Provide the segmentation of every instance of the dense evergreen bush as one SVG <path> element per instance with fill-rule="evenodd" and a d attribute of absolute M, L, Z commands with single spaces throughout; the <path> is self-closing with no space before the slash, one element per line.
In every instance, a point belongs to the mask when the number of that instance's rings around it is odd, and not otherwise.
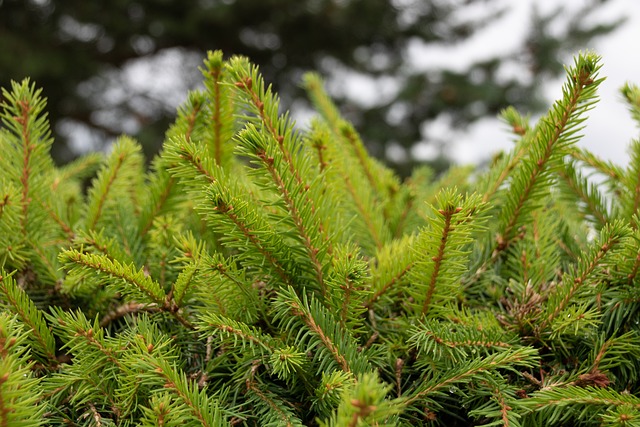
<path fill-rule="evenodd" d="M 320 114 L 305 131 L 297 130 L 255 68 L 243 58 L 224 60 L 218 51 L 203 63 L 204 91 L 192 92 L 166 136 L 163 150 L 147 171 L 138 144 L 122 136 L 107 156 L 92 154 L 58 169 L 48 155 L 52 141 L 41 94 L 27 79 L 4 92 L 0 153 L 0 425 L 290 426 L 475 425 L 535 426 L 556 425 L 640 426 L 640 292 L 638 272 L 640 265 L 640 141 L 633 141 L 628 168 L 604 162 L 576 145 L 585 116 L 597 100 L 599 57 L 590 53 L 580 55 L 568 70 L 562 97 L 534 127 L 512 108 L 502 113 L 516 140 L 512 151 L 498 157 L 486 172 L 458 167 L 439 177 L 420 167 L 403 183 L 381 164 L 368 156 L 354 128 L 340 117 L 315 74 L 306 75 L 303 83 Z M 640 124 L 640 88 L 629 85 L 622 90 Z"/>

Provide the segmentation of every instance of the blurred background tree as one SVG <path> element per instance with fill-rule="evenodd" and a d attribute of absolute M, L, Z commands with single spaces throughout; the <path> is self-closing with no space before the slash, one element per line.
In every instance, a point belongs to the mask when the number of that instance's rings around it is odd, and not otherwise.
<path fill-rule="evenodd" d="M 0 85 L 6 87 L 10 80 L 31 76 L 44 91 L 56 132 L 55 157 L 62 163 L 83 150 L 102 148 L 106 142 L 123 132 L 135 135 L 149 156 L 159 149 L 164 133 L 186 91 L 199 85 L 198 67 L 207 50 L 222 49 L 226 55 L 244 54 L 260 65 L 263 73 L 283 98 L 284 107 L 304 112 L 305 102 L 298 84 L 303 71 L 317 70 L 327 78 L 328 87 L 347 117 L 354 122 L 373 154 L 386 160 L 402 172 L 410 169 L 414 160 L 410 150 L 417 142 L 445 143 L 431 140 L 424 125 L 446 114 L 449 125 L 459 127 L 496 112 L 508 104 L 533 112 L 544 106 L 539 89 L 541 82 L 562 72 L 561 58 L 583 47 L 592 38 L 611 32 L 621 21 L 586 24 L 584 17 L 597 11 L 607 0 L 584 1 L 582 7 L 568 12 L 561 7 L 544 16 L 532 8 L 529 34 L 517 49 L 469 63 L 462 70 L 437 67 L 427 70 L 415 65 L 414 57 L 432 46 L 450 48 L 498 22 L 510 2 L 493 0 L 203 0 L 182 2 L 170 0 L 0 0 Z M 447 165 L 447 158 L 436 155 L 431 164 L 440 170 Z M 366 98 L 358 97 L 358 84 L 372 91 Z M 517 72 L 504 72 L 517 63 Z"/>

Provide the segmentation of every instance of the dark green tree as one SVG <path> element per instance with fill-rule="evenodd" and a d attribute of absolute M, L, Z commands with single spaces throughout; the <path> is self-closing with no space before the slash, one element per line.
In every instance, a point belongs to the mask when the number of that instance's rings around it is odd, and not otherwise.
<path fill-rule="evenodd" d="M 452 45 L 469 38 L 486 26 L 493 25 L 502 12 L 498 0 L 440 2 L 403 0 L 383 1 L 357 0 L 203 0 L 191 3 L 162 0 L 113 1 L 0 0 L 0 86 L 28 75 L 44 88 L 58 141 L 64 140 L 79 124 L 86 127 L 97 142 L 123 133 L 136 134 L 148 155 L 159 149 L 162 135 L 180 99 L 172 99 L 201 80 L 194 66 L 208 49 L 221 49 L 227 54 L 244 54 L 260 65 L 267 80 L 273 83 L 289 107 L 301 98 L 296 85 L 303 71 L 313 69 L 329 77 L 329 88 L 346 115 L 361 132 L 373 155 L 384 157 L 384 147 L 391 143 L 406 149 L 424 138 L 419 125 L 446 112 L 457 127 L 485 115 L 494 115 L 508 104 L 534 111 L 541 106 L 535 90 L 541 80 L 562 72 L 561 57 L 584 46 L 589 39 L 610 32 L 618 22 L 585 25 L 583 18 L 608 0 L 591 0 L 578 12 L 541 15 L 533 11 L 530 34 L 519 51 L 487 58 L 461 71 L 441 70 L 413 71 L 407 66 L 408 46 Z M 395 80 L 399 90 L 365 107 L 352 103 L 334 84 L 345 73 Z M 130 74 L 140 62 L 154 64 L 148 80 L 154 83 L 143 87 L 131 86 Z M 188 64 L 189 75 L 173 79 L 170 91 L 162 83 L 171 70 L 165 69 L 168 59 Z M 528 67 L 527 75 L 506 79 L 497 77 L 503 63 L 512 59 Z M 71 156 L 68 146 L 57 144 L 53 152 L 60 161 Z M 550 25 L 561 28 L 559 32 L 549 32 Z"/>

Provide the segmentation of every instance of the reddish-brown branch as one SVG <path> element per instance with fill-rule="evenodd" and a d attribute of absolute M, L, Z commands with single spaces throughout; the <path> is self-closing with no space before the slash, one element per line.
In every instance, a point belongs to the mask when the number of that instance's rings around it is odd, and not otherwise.
<path fill-rule="evenodd" d="M 638 171 L 638 175 L 636 178 L 636 184 L 634 190 L 634 201 L 632 214 L 638 212 L 638 209 L 640 205 L 640 167 Z M 636 221 L 631 221 L 631 225 L 635 230 L 637 227 Z"/>
<path fill-rule="evenodd" d="M 70 241 L 75 237 L 75 234 L 70 226 L 64 222 L 48 204 L 46 204 L 40 200 L 37 200 L 42 208 L 47 211 L 48 215 L 59 225 L 62 230 L 67 236 Z"/>
<path fill-rule="evenodd" d="M 394 238 L 398 238 L 401 237 L 404 225 L 409 213 L 413 207 L 414 203 L 414 199 L 412 196 L 406 203 L 397 223 L 395 229 L 393 233 Z"/>
<path fill-rule="evenodd" d="M 31 201 L 29 194 L 30 190 L 29 181 L 31 173 L 31 157 L 35 148 L 35 143 L 33 145 L 31 133 L 29 127 L 29 113 L 31 108 L 28 102 L 24 100 L 17 101 L 21 116 L 13 118 L 22 126 L 21 135 L 23 142 L 23 166 L 20 180 L 22 187 L 22 197 L 21 201 L 22 211 L 21 224 L 23 235 L 27 237 L 28 208 Z"/>
<path fill-rule="evenodd" d="M 349 305 L 351 298 L 352 291 L 354 290 L 352 282 L 347 277 L 344 285 L 341 285 L 341 288 L 344 292 L 342 302 L 342 306 L 340 312 L 340 321 L 342 326 L 346 328 L 346 322 L 348 313 Z"/>
<path fill-rule="evenodd" d="M 173 390 L 181 399 L 191 410 L 192 414 L 198 419 L 203 426 L 208 427 L 212 427 L 203 416 L 202 411 L 203 408 L 200 408 L 196 403 L 192 401 L 189 395 L 184 393 L 171 379 L 169 375 L 158 365 L 157 366 L 155 370 L 154 370 L 159 376 L 163 378 L 165 382 L 164 387 Z"/>
<path fill-rule="evenodd" d="M 309 186 L 299 172 L 293 160 L 292 154 L 285 145 L 285 135 L 280 134 L 277 128 L 265 110 L 265 104 L 261 99 L 261 95 L 256 91 L 251 77 L 248 76 L 234 83 L 236 87 L 242 90 L 249 96 L 250 102 L 257 110 L 260 119 L 277 144 L 278 148 L 283 155 L 283 159 L 294 178 L 305 194 L 305 200 L 313 214 L 317 211 L 314 200 L 309 195 Z M 320 227 L 318 231 L 323 236 L 323 240 L 329 242 L 330 240 L 323 227 Z M 332 251 L 330 243 L 328 252 Z M 319 273 L 316 267 L 316 275 Z"/>
<path fill-rule="evenodd" d="M 437 254 L 431 259 L 434 261 L 434 265 L 428 287 L 426 296 L 422 307 L 421 314 L 423 315 L 427 313 L 434 293 L 442 264 L 446 247 L 451 229 L 451 218 L 458 208 L 450 208 L 445 210 L 440 210 L 439 213 L 444 216 L 444 220 L 445 222 L 440 243 Z"/>
<path fill-rule="evenodd" d="M 365 207 L 356 190 L 353 186 L 348 176 L 344 175 L 344 181 L 346 186 L 353 199 L 360 216 L 364 221 L 372 237 L 377 248 L 380 249 L 383 245 L 381 238 L 375 226 L 371 217 L 371 212 Z"/>
<path fill-rule="evenodd" d="M 580 287 L 585 283 L 591 273 L 611 248 L 616 241 L 616 238 L 610 238 L 606 243 L 602 244 L 600 249 L 594 258 L 581 273 L 578 277 L 573 278 L 573 281 L 569 290 L 549 316 L 541 322 L 538 329 L 541 331 L 545 329 L 557 316 L 562 310 L 564 310 Z"/>
<path fill-rule="evenodd" d="M 561 178 L 563 178 L 569 187 L 580 199 L 588 207 L 589 211 L 600 224 L 602 226 L 608 223 L 608 220 L 605 216 L 600 210 L 597 205 L 593 203 L 592 199 L 583 191 L 575 180 L 563 171 L 558 172 L 558 174 Z M 640 187 L 636 187 L 636 192 L 640 191 Z M 638 203 L 637 198 L 633 203 Z M 637 207 L 635 207 L 633 212 L 636 212 Z M 636 198 L 639 195 L 636 194 Z M 634 225 L 632 221 L 632 226 Z"/>
<path fill-rule="evenodd" d="M 588 77 L 581 75 L 577 87 L 571 94 L 567 107 L 563 111 L 562 115 L 558 121 L 553 124 L 553 134 L 547 143 L 541 157 L 534 162 L 534 168 L 525 186 L 524 190 L 520 195 L 513 213 L 510 219 L 500 237 L 505 241 L 498 246 L 494 252 L 497 253 L 503 251 L 509 246 L 511 239 L 511 234 L 516 226 L 526 202 L 529 198 L 539 178 L 547 168 L 548 161 L 553 153 L 553 149 L 569 121 L 571 116 L 577 107 L 583 90 L 589 82 Z"/>
<path fill-rule="evenodd" d="M 123 317 L 128 314 L 135 313 L 142 311 L 155 312 L 160 311 L 158 307 L 154 305 L 145 304 L 134 302 L 129 302 L 117 307 L 106 314 L 101 320 L 99 324 L 102 328 L 106 326 L 113 321 L 119 318 Z"/>
<path fill-rule="evenodd" d="M 222 132 L 221 111 L 221 104 L 220 82 L 221 68 L 214 68 L 210 73 L 213 79 L 214 95 L 214 99 L 213 124 L 214 136 L 213 140 L 214 148 L 214 160 L 219 166 L 221 163 L 222 142 L 221 137 Z"/>
<path fill-rule="evenodd" d="M 12 298 L 6 287 L 5 277 L 0 274 L 0 285 L 7 301 L 10 305 L 14 307 L 21 321 L 31 329 L 30 335 L 31 333 L 39 343 L 42 349 L 47 350 L 48 346 L 44 337 L 40 334 L 36 324 L 32 323 L 30 318 L 27 313 L 21 310 L 21 307 L 16 300 Z M 52 366 L 57 366 L 57 359 L 55 354 L 47 353 L 46 356 Z"/>
<path fill-rule="evenodd" d="M 307 253 L 309 256 L 313 266 L 317 281 L 323 295 L 327 292 L 326 291 L 323 276 L 323 268 L 322 264 L 318 258 L 319 248 L 315 247 L 307 231 L 301 216 L 282 178 L 274 166 L 273 158 L 269 158 L 263 150 L 256 154 L 262 161 L 282 195 L 286 205 Z"/>
<path fill-rule="evenodd" d="M 109 178 L 105 191 L 101 195 L 98 204 L 96 213 L 90 224 L 88 224 L 88 229 L 94 229 L 102 213 L 102 210 L 106 201 L 106 198 L 109 193 L 111 187 L 115 181 L 119 171 L 123 164 L 125 159 L 124 152 L 118 156 L 117 161 L 110 177 Z"/>
<path fill-rule="evenodd" d="M 210 172 L 206 170 L 200 158 L 195 158 L 189 153 L 183 149 L 180 155 L 181 158 L 188 161 L 201 175 L 205 177 L 211 182 L 215 182 L 216 180 L 214 176 L 210 174 Z"/>
<path fill-rule="evenodd" d="M 627 279 L 627 283 L 630 287 L 633 283 L 633 282 L 637 275 L 638 271 L 640 267 L 640 252 L 639 251 L 634 262 L 634 264 L 631 273 L 628 274 Z"/>
<path fill-rule="evenodd" d="M 153 210 L 147 222 L 142 226 L 141 230 L 140 235 L 144 237 L 148 232 L 152 226 L 153 222 L 157 215 L 161 210 L 168 198 L 175 182 L 173 177 L 168 177 L 166 185 L 163 189 L 157 202 L 153 207 Z"/>
<path fill-rule="evenodd" d="M 403 269 L 401 272 L 394 276 L 377 291 L 365 302 L 364 307 L 371 308 L 376 301 L 391 288 L 397 283 L 410 271 L 413 266 L 413 262 L 409 262 Z"/>
<path fill-rule="evenodd" d="M 378 188 L 377 184 L 371 172 L 368 162 L 368 158 L 366 153 L 362 147 L 360 142 L 354 130 L 350 128 L 346 128 L 342 133 L 346 140 L 348 141 L 355 153 L 359 163 L 366 176 L 368 181 L 373 189 L 377 190 Z"/>
<path fill-rule="evenodd" d="M 275 269 L 277 273 L 286 284 L 291 284 L 291 280 L 283 266 L 280 263 L 266 248 L 264 248 L 258 236 L 255 235 L 240 219 L 234 212 L 233 206 L 219 202 L 217 206 L 215 206 L 215 210 L 227 216 L 242 233 Z"/>
<path fill-rule="evenodd" d="M 302 310 L 296 302 L 292 302 L 291 305 L 292 310 L 290 311 L 295 315 L 300 316 L 305 324 L 318 336 L 324 345 L 329 351 L 340 367 L 345 372 L 352 372 L 346 360 L 343 355 L 341 355 L 337 347 L 332 341 L 317 324 L 312 316 L 304 310 Z"/>
<path fill-rule="evenodd" d="M 252 105 L 257 109 L 259 117 L 264 124 L 268 131 L 277 143 L 278 147 L 282 153 L 290 171 L 293 175 L 298 183 L 304 186 L 305 185 L 304 181 L 296 169 L 291 154 L 284 145 L 284 135 L 281 135 L 271 119 L 266 113 L 264 106 L 264 102 L 260 100 L 260 95 L 254 89 L 253 83 L 251 77 L 246 77 L 236 83 L 236 87 L 243 89 L 249 96 Z"/>

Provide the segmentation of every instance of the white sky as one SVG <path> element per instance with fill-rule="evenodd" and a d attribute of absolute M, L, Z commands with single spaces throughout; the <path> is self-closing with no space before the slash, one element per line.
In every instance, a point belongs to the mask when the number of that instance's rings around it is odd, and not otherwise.
<path fill-rule="evenodd" d="M 606 19 L 618 16 L 627 16 L 629 20 L 613 33 L 598 40 L 591 46 L 584 46 L 583 50 L 592 49 L 602 56 L 603 67 L 599 75 L 607 77 L 599 92 L 601 100 L 590 113 L 584 132 L 585 136 L 580 142 L 583 146 L 603 158 L 625 166 L 628 161 L 627 147 L 631 139 L 639 137 L 638 129 L 630 116 L 619 92 L 620 87 L 627 81 L 640 85 L 640 52 L 637 48 L 640 37 L 640 0 L 615 0 L 600 9 L 596 19 Z M 503 24 L 492 26 L 457 49 L 440 52 L 420 60 L 427 61 L 442 61 L 465 62 L 464 58 L 487 56 L 497 49 L 509 49 L 509 44 L 517 45 L 524 35 L 531 6 L 535 4 L 544 10 L 559 4 L 579 5 L 582 1 L 562 2 L 547 0 L 523 0 L 510 2 L 512 9 L 503 19 Z M 499 120 L 488 118 L 476 123 L 466 132 L 453 135 L 454 142 L 448 146 L 447 153 L 458 163 L 477 163 L 488 158 L 498 150 L 511 148 L 512 138 Z M 564 79 L 547 82 L 544 92 L 550 104 L 560 95 Z M 446 124 L 435 122 L 429 130 L 436 134 L 446 132 Z M 572 64 L 572 58 L 566 58 L 566 62 Z"/>

